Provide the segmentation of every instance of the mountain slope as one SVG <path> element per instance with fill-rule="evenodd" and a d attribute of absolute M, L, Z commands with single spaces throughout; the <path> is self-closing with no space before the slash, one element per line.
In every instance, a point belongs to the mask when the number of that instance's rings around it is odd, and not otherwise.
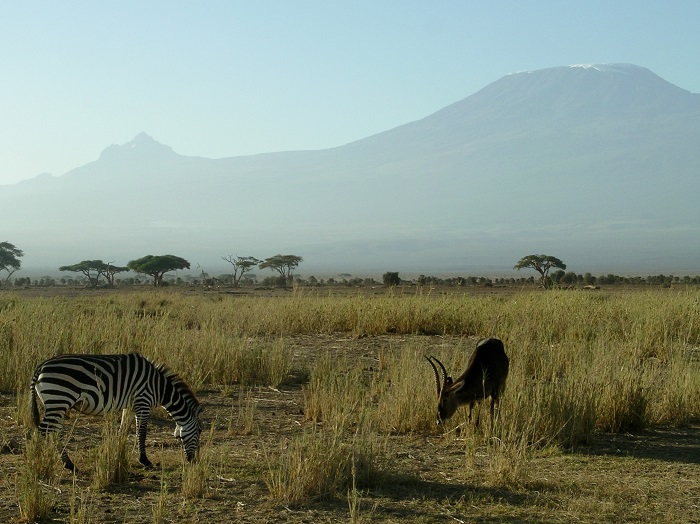
<path fill-rule="evenodd" d="M 181 156 L 143 133 L 125 145 L 107 147 L 98 160 L 58 177 L 49 177 L 0 188 L 0 204 L 13 218 L 7 239 L 26 250 L 26 265 L 38 259 L 57 266 L 92 257 L 124 262 L 148 253 L 170 252 L 210 265 L 229 253 L 265 257 L 283 251 L 305 256 L 304 267 L 330 271 L 383 270 L 423 271 L 460 270 L 475 266 L 508 269 L 523 255 L 533 252 L 548 252 L 583 270 L 693 268 L 700 252 L 696 246 L 700 219 L 697 203 L 700 191 L 700 96 L 674 86 L 640 66 L 618 65 L 561 67 L 507 75 L 470 96 L 418 121 L 330 150 L 276 153 L 216 160 Z"/>

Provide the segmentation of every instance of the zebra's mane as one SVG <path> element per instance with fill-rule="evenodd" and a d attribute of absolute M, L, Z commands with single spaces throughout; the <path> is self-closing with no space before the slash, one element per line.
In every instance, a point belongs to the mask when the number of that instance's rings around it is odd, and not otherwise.
<path fill-rule="evenodd" d="M 164 364 L 154 364 L 156 368 L 173 386 L 186 400 L 188 402 L 194 405 L 195 407 L 199 405 L 199 402 L 195 396 L 191 388 L 179 375 Z"/>

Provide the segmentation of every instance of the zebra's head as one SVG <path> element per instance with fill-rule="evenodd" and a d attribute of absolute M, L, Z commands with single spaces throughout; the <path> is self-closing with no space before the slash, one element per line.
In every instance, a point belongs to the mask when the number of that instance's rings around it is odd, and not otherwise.
<path fill-rule="evenodd" d="M 197 405 L 193 415 L 188 420 L 181 424 L 177 422 L 175 427 L 174 436 L 182 442 L 186 457 L 189 462 L 193 461 L 199 449 L 199 441 L 202 428 L 201 422 L 199 416 L 203 410 L 202 405 Z"/>
<path fill-rule="evenodd" d="M 174 436 L 181 441 L 188 461 L 193 461 L 199 449 L 199 440 L 202 428 L 199 416 L 203 410 L 190 387 L 176 374 L 166 366 L 159 366 L 164 381 L 161 404 L 176 422 Z"/>

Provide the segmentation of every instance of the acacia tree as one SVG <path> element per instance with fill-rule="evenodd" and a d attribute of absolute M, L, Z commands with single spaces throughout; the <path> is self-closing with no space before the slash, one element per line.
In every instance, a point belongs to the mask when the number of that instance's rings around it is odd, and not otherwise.
<path fill-rule="evenodd" d="M 558 268 L 562 270 L 566 270 L 566 265 L 559 259 L 553 256 L 536 254 L 536 255 L 527 255 L 515 264 L 514 269 L 519 270 L 525 268 L 529 268 L 533 269 L 539 273 L 541 277 L 540 280 L 544 288 L 545 287 L 549 287 L 549 281 L 548 277 L 549 271 L 553 268 Z"/>
<path fill-rule="evenodd" d="M 114 286 L 115 275 L 119 273 L 129 271 L 129 268 L 125 266 L 114 266 L 111 262 L 107 262 L 102 274 L 104 275 L 110 287 Z"/>
<path fill-rule="evenodd" d="M 291 255 L 278 255 L 280 254 L 267 258 L 258 265 L 260 269 L 270 268 L 278 272 L 282 278 L 283 278 L 288 282 L 291 278 L 292 271 L 304 260 L 301 256 Z"/>
<path fill-rule="evenodd" d="M 3 280 L 7 281 L 13 273 L 20 269 L 21 263 L 19 259 L 24 255 L 23 251 L 15 247 L 12 243 L 6 241 L 4 242 L 0 242 L 0 271 L 7 271 L 9 275 Z"/>
<path fill-rule="evenodd" d="M 120 272 L 128 271 L 129 267 L 120 267 L 112 265 L 112 263 L 105 263 L 101 260 L 87 260 L 71 265 L 58 267 L 60 271 L 82 272 L 87 278 L 92 288 L 98 287 L 100 276 L 104 276 L 109 286 L 114 286 L 114 275 Z"/>
<path fill-rule="evenodd" d="M 263 261 L 251 256 L 243 257 L 231 255 L 221 258 L 232 265 L 234 270 L 232 276 L 234 287 L 238 287 L 241 280 L 244 274 L 252 270 L 252 269 Z"/>
<path fill-rule="evenodd" d="M 148 255 L 139 259 L 133 260 L 128 262 L 127 267 L 135 272 L 152 276 L 154 280 L 154 286 L 161 286 L 163 275 L 168 272 L 177 270 L 190 268 L 190 263 L 183 258 L 172 255 L 162 255 L 158 256 Z"/>

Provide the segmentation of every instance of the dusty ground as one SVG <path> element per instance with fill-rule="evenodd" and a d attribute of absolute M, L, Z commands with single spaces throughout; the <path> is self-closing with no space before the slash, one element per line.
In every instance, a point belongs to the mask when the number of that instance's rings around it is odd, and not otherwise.
<path fill-rule="evenodd" d="M 590 444 L 571 450 L 532 454 L 516 476 L 505 482 L 494 481 L 481 460 L 467 460 L 468 436 L 456 439 L 436 431 L 424 434 L 381 436 L 386 451 L 376 486 L 360 492 L 358 522 L 473 522 L 496 523 L 533 522 L 700 522 L 700 423 L 682 428 L 653 428 L 641 434 L 597 435 Z M 223 524 L 228 522 L 279 523 L 352 522 L 347 498 L 343 493 L 328 500 L 312 500 L 303 506 L 289 507 L 273 500 L 266 482 L 271 464 L 284 450 L 285 443 L 309 426 L 304 420 L 302 386 L 296 379 L 277 389 L 260 388 L 253 391 L 254 425 L 252 432 L 243 431 L 240 394 L 236 388 L 196 392 L 205 407 L 205 451 L 211 466 L 206 478 L 207 492 L 203 498 L 187 499 L 182 496 L 182 450 L 172 436 L 173 423 L 160 419 L 151 424 L 148 442 L 149 456 L 163 467 L 149 472 L 140 467 L 132 451 L 129 482 L 103 490 L 90 489 L 90 461 L 100 441 L 103 418 L 77 417 L 69 450 L 81 473 L 75 478 L 64 471 L 59 489 L 45 487 L 57 496 L 51 522 L 70 522 L 70 503 L 87 508 L 90 523 L 133 523 L 154 522 L 153 512 L 160 499 L 165 501 L 163 522 Z M 0 523 L 19 522 L 17 477 L 23 465 L 21 453 L 26 429 L 19 424 L 16 395 L 3 391 L 0 402 Z M 397 344 L 399 336 L 368 337 L 358 340 L 346 336 L 300 336 L 289 341 L 300 365 L 327 349 L 371 362 L 380 349 Z M 115 290 L 31 289 L 17 291 L 29 295 L 107 293 Z M 187 293 L 252 293 L 271 296 L 289 294 L 286 290 L 261 289 L 236 291 L 192 288 Z M 517 293 L 513 288 L 448 288 L 432 290 L 436 293 Z M 340 288 L 332 292 L 380 294 L 390 292 L 385 288 L 370 289 Z M 427 348 L 444 343 L 440 337 L 424 337 Z M 400 293 L 426 292 L 409 285 L 392 291 Z"/>
<path fill-rule="evenodd" d="M 428 434 L 390 435 L 384 437 L 387 452 L 376 487 L 361 492 L 358 522 L 484 522 L 488 523 L 545 522 L 700 522 L 700 424 L 682 428 L 655 428 L 641 434 L 598 435 L 591 444 L 574 450 L 531 455 L 523 471 L 509 482 L 495 483 L 480 463 L 466 460 L 464 439 L 449 438 L 437 431 Z M 273 500 L 265 481 L 271 461 L 282 452 L 286 441 L 304 429 L 302 385 L 292 382 L 278 389 L 263 388 L 253 391 L 255 427 L 249 435 L 242 428 L 238 390 L 197 392 L 206 409 L 204 420 L 208 428 L 206 451 L 211 464 L 206 481 L 208 491 L 205 498 L 190 500 L 181 497 L 182 451 L 171 436 L 173 425 L 167 420 L 152 424 L 147 445 L 152 461 L 162 463 L 162 469 L 148 472 L 140 467 L 133 452 L 129 482 L 100 491 L 90 489 L 89 454 L 99 443 L 102 418 L 78 417 L 70 449 L 77 466 L 89 470 L 78 476 L 74 487 L 72 475 L 63 473 L 52 522 L 69 522 L 70 503 L 81 503 L 89 508 L 90 523 L 153 523 L 153 509 L 161 496 L 161 479 L 166 481 L 164 521 L 217 524 L 230 522 L 283 523 L 351 522 L 348 501 L 344 494 L 329 500 L 313 500 L 301 507 L 287 507 Z M 16 476 L 21 466 L 25 429 L 17 423 L 17 397 L 7 393 L 0 395 L 0 472 L 0 522 L 19 522 Z M 353 339 L 340 336 L 306 336 L 291 340 L 298 358 L 311 358 L 321 347 L 371 360 L 378 349 L 397 342 L 392 336 Z M 444 342 L 434 336 L 435 345 Z"/>

